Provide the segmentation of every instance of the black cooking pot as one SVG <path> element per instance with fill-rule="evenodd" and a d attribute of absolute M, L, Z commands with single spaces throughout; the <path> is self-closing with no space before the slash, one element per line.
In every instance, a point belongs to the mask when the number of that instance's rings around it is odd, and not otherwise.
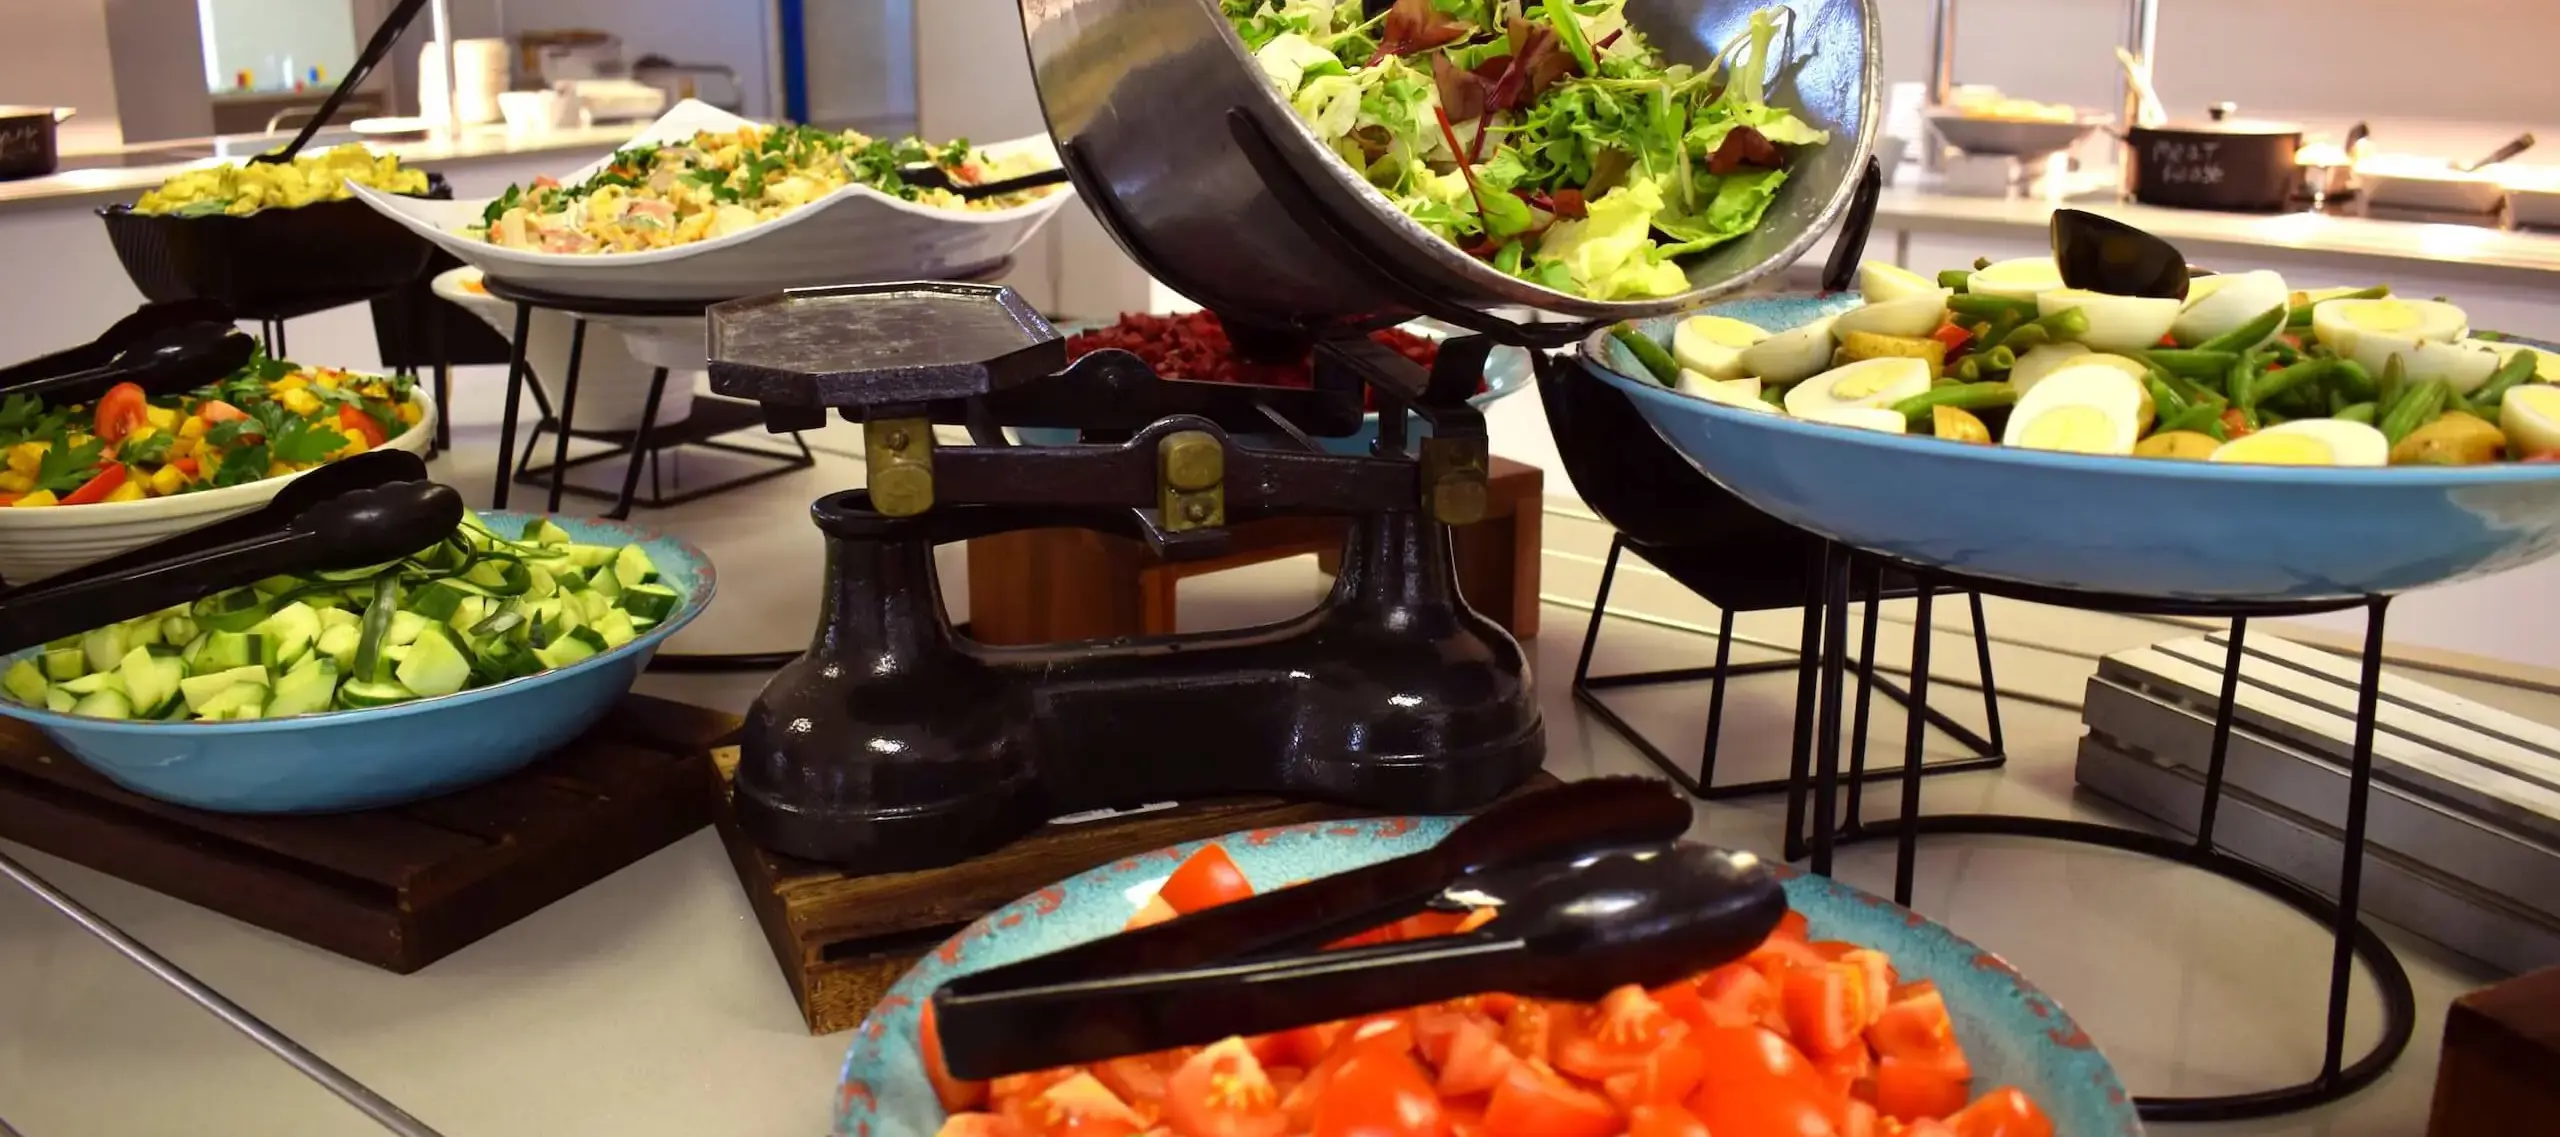
<path fill-rule="evenodd" d="M 0 105 L 0 180 L 40 177 L 54 173 L 57 166 L 56 126 L 74 113 L 70 108 Z"/>
<path fill-rule="evenodd" d="M 2296 159 L 2305 131 L 2296 124 L 2235 118 L 2231 103 L 2214 107 L 2209 122 L 2132 127 L 2126 136 L 2131 152 L 2132 194 L 2139 203 L 2174 207 L 2259 212 L 2283 211 L 2302 181 Z"/>

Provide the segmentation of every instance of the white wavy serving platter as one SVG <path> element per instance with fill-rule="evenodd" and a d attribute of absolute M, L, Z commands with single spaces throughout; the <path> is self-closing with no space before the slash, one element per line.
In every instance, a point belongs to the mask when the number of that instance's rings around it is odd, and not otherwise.
<path fill-rule="evenodd" d="M 568 295 L 601 299 L 718 299 L 762 294 L 795 287 L 888 280 L 966 278 L 980 274 L 1007 258 L 1074 196 L 1069 185 L 1032 202 L 1000 211 L 955 210 L 912 204 L 865 186 L 849 185 L 798 209 L 730 236 L 663 249 L 629 253 L 567 254 L 504 248 L 464 234 L 465 227 L 478 221 L 490 200 L 437 201 L 395 196 L 351 185 L 359 199 L 468 264 L 504 281 Z M 688 99 L 634 136 L 626 145 L 680 141 L 702 131 L 722 132 L 753 124 L 749 120 Z M 1053 141 L 1045 133 L 980 147 L 993 157 L 1033 155 L 1054 166 L 1058 160 Z M 574 185 L 604 168 L 609 156 L 558 178 Z"/>

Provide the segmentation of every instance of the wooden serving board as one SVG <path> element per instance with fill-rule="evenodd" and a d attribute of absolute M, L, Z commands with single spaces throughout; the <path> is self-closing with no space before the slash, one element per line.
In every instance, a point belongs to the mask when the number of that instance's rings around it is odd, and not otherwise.
<path fill-rule="evenodd" d="M 940 869 L 856 877 L 833 868 L 772 853 L 749 840 L 739 829 L 725 789 L 719 796 L 718 828 L 749 899 L 813 1035 L 853 1029 L 915 960 L 980 916 L 1066 877 L 1117 859 L 1240 830 L 1372 816 L 1376 810 L 1266 798 L 1225 799 L 1056 822 L 991 854 Z M 735 748 L 712 752 L 725 786 L 738 761 Z M 1555 784 L 1553 776 L 1539 773 L 1519 793 Z"/>
<path fill-rule="evenodd" d="M 684 704 L 629 694 L 596 727 L 564 749 L 504 779 L 411 805 L 358 813 L 294 816 L 218 814 L 172 805 L 125 791 L 54 748 L 36 729 L 0 720 L 0 839 L 9 839 L 324 949 L 398 973 L 414 972 L 702 827 L 712 819 L 716 785 L 707 753 L 737 728 L 735 717 Z"/>

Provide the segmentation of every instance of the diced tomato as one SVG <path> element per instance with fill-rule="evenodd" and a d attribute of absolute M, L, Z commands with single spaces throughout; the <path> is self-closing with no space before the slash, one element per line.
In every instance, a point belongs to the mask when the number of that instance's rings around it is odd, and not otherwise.
<path fill-rule="evenodd" d="M 200 467 L 198 460 L 192 457 L 177 459 L 170 464 L 182 474 L 190 478 L 199 477 Z"/>
<path fill-rule="evenodd" d="M 1183 1048 L 1175 1051 L 1117 1057 L 1093 1064 L 1089 1069 L 1117 1096 L 1134 1106 L 1153 1107 L 1164 1103 L 1170 1078 L 1197 1052 L 1195 1048 Z"/>
<path fill-rule="evenodd" d="M 1865 972 L 1853 963 L 1835 962 L 1813 967 L 1790 968 L 1781 990 L 1790 1039 L 1815 1058 L 1829 1055 L 1863 1043 L 1863 1031 L 1873 1017 L 1868 1008 L 1868 987 Z"/>
<path fill-rule="evenodd" d="M 1637 1071 L 1610 1080 L 1611 1095 L 1623 1108 L 1651 1104 L 1678 1104 L 1684 1102 L 1704 1079 L 1706 1058 L 1703 1052 L 1685 1042 L 1685 1027 L 1682 1036 L 1656 1046 Z"/>
<path fill-rule="evenodd" d="M 1791 909 L 1783 914 L 1777 926 L 1770 934 L 1771 938 L 1804 942 L 1809 939 L 1809 920 L 1801 913 Z"/>
<path fill-rule="evenodd" d="M 1123 930 L 1136 930 L 1177 919 L 1180 913 L 1160 896 L 1153 896 L 1130 919 Z"/>
<path fill-rule="evenodd" d="M 1325 1023 L 1289 1029 L 1265 1037 L 1270 1040 L 1270 1050 L 1264 1061 L 1270 1065 L 1287 1065 L 1305 1068 L 1315 1066 L 1330 1050 L 1345 1025 L 1338 1023 Z"/>
<path fill-rule="evenodd" d="M 1242 1041 L 1230 1039 L 1194 1053 L 1171 1076 L 1162 1099 L 1165 1122 L 1185 1137 L 1281 1137 L 1289 1123 L 1280 1108 L 1280 1092 Z"/>
<path fill-rule="evenodd" d="M 1877 1137 L 1882 1123 L 1877 1108 L 1863 1100 L 1852 1098 L 1847 1103 L 1843 1120 L 1839 1127 L 1840 1137 Z"/>
<path fill-rule="evenodd" d="M 996 1078 L 988 1083 L 988 1102 L 995 1110 L 1029 1127 L 1036 1125 L 1036 1102 L 1048 1089 L 1077 1075 L 1079 1071 L 1073 1066 Z"/>
<path fill-rule="evenodd" d="M 111 462 L 72 492 L 60 498 L 59 505 L 82 505 L 100 502 L 126 482 L 128 475 L 126 466 Z"/>
<path fill-rule="evenodd" d="M 988 1088 L 987 1083 L 962 1080 L 950 1075 L 939 1038 L 937 1017 L 933 1003 L 927 999 L 919 1012 L 919 1048 L 928 1079 L 945 1111 L 954 1113 L 974 1108 L 987 1100 Z"/>
<path fill-rule="evenodd" d="M 936 1137 L 1029 1137 L 1028 1131 L 1014 1120 L 999 1115 L 983 1113 L 960 1113 L 949 1116 L 937 1131 Z"/>
<path fill-rule="evenodd" d="M 1283 1098 L 1283 1109 L 1295 1127 L 1306 1127 L 1340 1068 L 1362 1052 L 1410 1053 L 1415 1045 L 1415 1034 L 1407 1016 L 1395 1014 L 1376 1016 L 1341 1025 L 1329 1050 L 1308 1070 L 1304 1079 Z"/>
<path fill-rule="evenodd" d="M 249 417 L 244 411 L 222 400 L 216 399 L 204 401 L 197 409 L 195 413 L 209 424 L 217 424 L 225 422 L 245 419 Z"/>
<path fill-rule="evenodd" d="M 1875 1103 L 1883 1115 L 1906 1121 L 1924 1118 L 1945 1118 L 1966 1106 L 1969 1089 L 1969 1070 L 1915 1057 L 1887 1055 L 1878 1059 L 1874 1069 Z"/>
<path fill-rule="evenodd" d="M 1812 1064 L 1786 1040 L 1762 1028 L 1748 1027 L 1703 1031 L 1695 1042 L 1706 1061 L 1701 1084 L 1688 1106 L 1714 1133 L 1750 1137 L 1767 1134 L 1789 1137 L 1829 1137 L 1838 1123 L 1827 1091 Z"/>
<path fill-rule="evenodd" d="M 1697 981 L 1692 980 L 1657 988 L 1650 993 L 1657 1004 L 1674 1019 L 1695 1029 L 1715 1025 L 1704 997 L 1700 993 Z"/>
<path fill-rule="evenodd" d="M 26 495 L 13 492 L 0 493 L 0 506 L 4 506 L 12 504 Z"/>
<path fill-rule="evenodd" d="M 1440 1061 L 1437 1089 L 1444 1095 L 1451 1097 L 1487 1093 L 1499 1086 L 1521 1059 L 1504 1045 L 1495 1029 L 1474 1018 L 1461 1018 L 1448 1040 L 1444 1058 Z"/>
<path fill-rule="evenodd" d="M 108 445 L 116 444 L 134 429 L 147 423 L 147 398 L 142 388 L 135 383 L 123 382 L 113 386 L 98 400 L 94 413 L 94 434 Z"/>
<path fill-rule="evenodd" d="M 1586 1016 L 1561 1021 L 1553 1045 L 1553 1064 L 1561 1071 L 1595 1082 L 1640 1069 L 1648 1056 L 1682 1026 L 1659 1006 L 1643 988 L 1630 985 L 1612 991 Z"/>
<path fill-rule="evenodd" d="M 1045 1090 L 1032 1104 L 1033 1128 L 1045 1137 L 1135 1137 L 1147 1128 L 1147 1120 L 1089 1073 L 1079 1073 Z"/>
<path fill-rule="evenodd" d="M 2243 413 L 2237 408 L 2229 408 L 2224 411 L 2221 417 L 2228 438 L 2235 439 L 2254 432 Z"/>
<path fill-rule="evenodd" d="M 1178 866 L 1157 894 L 1178 912 L 1187 914 L 1253 896 L 1250 883 L 1222 846 L 1214 843 L 1205 846 Z"/>
<path fill-rule="evenodd" d="M 1710 1130 L 1693 1114 L 1677 1104 L 1639 1105 L 1629 1112 L 1628 1137 L 1711 1137 Z"/>
<path fill-rule="evenodd" d="M 342 429 L 355 432 L 364 438 L 368 448 L 379 447 L 385 444 L 387 438 L 381 426 L 370 416 L 357 407 L 343 404 L 339 409 L 338 421 Z"/>
<path fill-rule="evenodd" d="M 1551 1062 L 1557 1030 L 1559 1013 L 1573 1013 L 1576 1009 L 1569 1005 L 1548 1003 L 1530 999 L 1521 999 L 1504 1021 L 1503 1042 L 1516 1056 L 1542 1063 Z"/>
<path fill-rule="evenodd" d="M 1867 1039 L 1880 1056 L 1937 1059 L 1952 1050 L 1957 1061 L 1963 1061 L 1953 1024 L 1943 998 L 1931 981 L 1923 980 L 1893 989 L 1883 1009 L 1866 1031 Z"/>
<path fill-rule="evenodd" d="M 1774 985 L 1782 985 L 1786 971 L 1792 967 L 1814 965 L 1829 962 L 1829 957 L 1806 941 L 1771 937 L 1747 954 L 1742 962 L 1758 971 Z"/>
<path fill-rule="evenodd" d="M 1892 991 L 1899 985 L 1899 976 L 1884 953 L 1867 949 L 1856 949 L 1842 956 L 1839 962 L 1857 967 L 1866 977 L 1868 1015 L 1870 1020 L 1888 1005 Z"/>
<path fill-rule="evenodd" d="M 1726 1027 L 1760 1026 L 1783 1030 L 1785 1023 L 1779 987 L 1761 971 L 1745 962 L 1715 969 L 1700 981 L 1699 990 L 1713 1024 Z"/>
<path fill-rule="evenodd" d="M 2055 1130 L 2051 1120 L 2021 1091 L 2013 1087 L 2001 1087 L 1990 1092 L 1946 1120 L 1955 1137 L 2052 1137 Z"/>
<path fill-rule="evenodd" d="M 1449 1128 L 1431 1079 L 1407 1052 L 1354 1044 L 1349 1058 L 1336 1070 L 1330 1084 L 1314 1108 L 1310 1137 L 1446 1137 Z"/>
<path fill-rule="evenodd" d="M 1579 1088 L 1534 1063 L 1521 1062 L 1493 1093 L 1485 1112 L 1486 1137 L 1612 1137 L 1620 1131 L 1621 1120 L 1615 1107 L 1603 1096 Z"/>
<path fill-rule="evenodd" d="M 1863 1082 L 1867 1093 L 1871 1097 L 1874 1060 L 1866 1045 L 1859 1043 L 1848 1046 L 1829 1056 L 1813 1058 L 1814 1064 L 1826 1087 L 1836 1097 L 1856 1097 Z"/>

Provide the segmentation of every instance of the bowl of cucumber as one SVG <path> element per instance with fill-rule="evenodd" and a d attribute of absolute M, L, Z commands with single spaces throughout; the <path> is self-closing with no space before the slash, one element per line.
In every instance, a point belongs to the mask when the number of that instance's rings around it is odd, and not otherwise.
<path fill-rule="evenodd" d="M 275 578 L 6 657 L 0 664 L 0 714 L 29 722 L 74 757 L 129 790 L 165 801 L 222 812 L 295 813 L 365 809 L 423 799 L 506 774 L 577 737 L 630 688 L 662 642 L 701 613 L 713 596 L 717 575 L 702 552 L 679 540 L 604 521 L 491 512 L 469 516 L 450 538 L 401 562 L 356 571 Z"/>

